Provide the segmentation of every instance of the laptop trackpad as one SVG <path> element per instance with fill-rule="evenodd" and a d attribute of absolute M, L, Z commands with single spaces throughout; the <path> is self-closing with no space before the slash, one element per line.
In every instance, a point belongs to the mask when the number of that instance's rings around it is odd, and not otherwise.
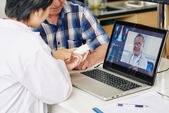
<path fill-rule="evenodd" d="M 81 89 L 94 95 L 105 100 L 110 100 L 108 99 L 117 98 L 115 97 L 119 94 L 122 94 L 122 91 L 110 86 L 100 82 L 91 78 L 87 77 L 84 76 L 82 79 L 78 80 L 74 80 L 72 81 L 74 86 Z"/>

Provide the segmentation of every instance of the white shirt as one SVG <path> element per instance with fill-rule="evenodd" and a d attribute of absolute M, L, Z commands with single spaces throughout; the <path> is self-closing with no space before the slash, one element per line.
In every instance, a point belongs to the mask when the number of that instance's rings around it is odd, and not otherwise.
<path fill-rule="evenodd" d="M 146 70 L 147 66 L 147 60 L 145 56 L 141 53 L 139 56 L 135 56 L 134 54 L 129 54 L 127 58 L 126 57 L 126 62 L 132 65 Z"/>
<path fill-rule="evenodd" d="M 64 62 L 60 60 L 55 60 L 51 55 L 51 50 L 44 42 L 38 34 L 31 31 L 31 29 L 24 24 L 18 22 L 13 20 L 6 20 L 0 19 L 0 113 L 47 113 L 47 104 L 52 104 L 64 101 L 70 95 L 72 88 L 70 77 Z"/>

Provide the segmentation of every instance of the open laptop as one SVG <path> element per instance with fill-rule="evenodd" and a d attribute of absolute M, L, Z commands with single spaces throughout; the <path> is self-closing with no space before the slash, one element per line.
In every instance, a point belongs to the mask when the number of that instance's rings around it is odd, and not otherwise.
<path fill-rule="evenodd" d="M 104 58 L 103 68 L 101 67 L 96 68 L 82 72 L 76 72 L 71 74 L 72 82 L 74 86 L 92 94 L 104 100 L 108 100 L 126 95 L 143 90 L 150 88 L 154 83 L 158 68 L 158 64 L 159 64 L 162 53 L 164 47 L 167 34 L 167 30 L 160 29 L 147 26 L 134 23 L 127 22 L 116 20 L 114 26 L 107 51 L 105 59 Z"/>

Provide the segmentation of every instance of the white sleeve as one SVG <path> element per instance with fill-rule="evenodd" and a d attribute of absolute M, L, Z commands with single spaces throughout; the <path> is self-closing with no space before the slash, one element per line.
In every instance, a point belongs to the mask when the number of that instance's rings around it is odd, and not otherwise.
<path fill-rule="evenodd" d="M 48 104 L 54 104 L 62 101 L 66 99 L 70 96 L 72 90 L 72 86 L 69 74 L 66 67 L 64 62 L 63 61 L 54 59 L 53 57 L 42 49 L 38 51 L 37 51 L 35 55 L 32 58 L 27 64 L 25 68 L 24 66 L 24 76 L 21 77 L 19 81 L 34 95 L 42 101 Z"/>

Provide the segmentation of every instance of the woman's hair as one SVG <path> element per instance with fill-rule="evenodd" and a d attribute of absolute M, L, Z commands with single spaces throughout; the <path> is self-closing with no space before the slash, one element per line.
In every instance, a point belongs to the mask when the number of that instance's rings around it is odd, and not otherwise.
<path fill-rule="evenodd" d="M 52 4 L 53 0 L 6 0 L 5 13 L 7 17 L 11 18 L 15 18 L 19 21 L 21 20 L 25 21 L 29 20 L 30 16 L 31 13 L 36 11 L 42 8 L 44 10 L 48 9 L 46 8 L 48 7 Z"/>

